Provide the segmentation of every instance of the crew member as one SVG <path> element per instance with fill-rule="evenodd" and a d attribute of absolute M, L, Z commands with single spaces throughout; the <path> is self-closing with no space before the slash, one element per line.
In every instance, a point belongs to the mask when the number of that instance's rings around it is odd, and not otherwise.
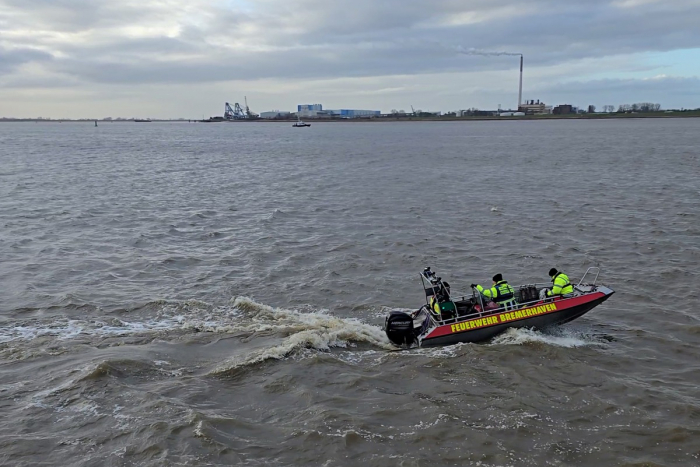
<path fill-rule="evenodd" d="M 569 295 L 573 293 L 573 286 L 570 282 L 568 276 L 561 272 L 560 272 L 555 268 L 551 268 L 549 272 L 553 285 L 551 289 L 545 289 L 546 297 L 563 296 Z"/>
<path fill-rule="evenodd" d="M 446 282 L 442 282 L 438 291 L 431 297 L 429 302 L 431 310 L 442 319 L 449 319 L 453 317 L 456 309 L 454 304 L 451 300 L 450 293 L 450 285 Z"/>
<path fill-rule="evenodd" d="M 498 305 L 498 307 L 503 307 L 507 309 L 512 309 L 516 307 L 517 303 L 515 299 L 514 289 L 503 278 L 501 274 L 497 274 L 492 278 L 493 282 L 493 286 L 489 289 L 484 289 L 481 285 L 471 284 L 471 288 L 475 288 L 484 296 L 490 299 Z"/>

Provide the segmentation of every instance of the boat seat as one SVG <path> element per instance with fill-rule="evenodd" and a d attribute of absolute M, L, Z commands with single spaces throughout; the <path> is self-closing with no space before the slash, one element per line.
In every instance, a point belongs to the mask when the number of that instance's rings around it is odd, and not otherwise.
<path fill-rule="evenodd" d="M 535 285 L 524 285 L 519 288 L 515 295 L 516 300 L 520 303 L 525 303 L 537 300 L 539 299 L 539 291 Z"/>
<path fill-rule="evenodd" d="M 432 315 L 439 321 L 445 321 L 454 319 L 457 315 L 457 311 L 454 303 L 450 301 L 440 303 L 441 314 L 437 314 L 434 310 L 430 310 Z"/>
<path fill-rule="evenodd" d="M 459 301 L 455 302 L 457 314 L 457 316 L 466 316 L 474 313 L 474 305 L 472 301 Z"/>

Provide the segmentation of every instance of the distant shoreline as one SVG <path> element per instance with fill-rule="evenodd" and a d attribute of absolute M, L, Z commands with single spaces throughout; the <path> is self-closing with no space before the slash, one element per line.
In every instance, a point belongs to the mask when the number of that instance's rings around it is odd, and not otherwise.
<path fill-rule="evenodd" d="M 317 123 L 335 123 L 380 122 L 437 122 L 500 121 L 534 121 L 557 120 L 591 120 L 657 118 L 700 118 L 700 111 L 680 111 L 678 112 L 631 113 L 594 114 L 548 115 L 508 116 L 499 117 L 495 116 L 473 116 L 455 117 L 451 116 L 421 117 L 408 116 L 400 117 L 392 117 L 354 118 L 347 119 L 335 118 L 323 119 L 304 118 L 310 122 Z M 28 119 L 0 118 L 0 123 L 34 122 L 39 123 L 91 123 L 95 122 L 107 124 L 116 123 L 146 123 L 155 122 L 180 123 L 294 123 L 297 118 L 281 119 L 264 119 L 208 122 L 197 119 L 184 120 L 180 119 L 152 119 L 148 122 L 141 122 L 133 120 L 69 119 Z"/>

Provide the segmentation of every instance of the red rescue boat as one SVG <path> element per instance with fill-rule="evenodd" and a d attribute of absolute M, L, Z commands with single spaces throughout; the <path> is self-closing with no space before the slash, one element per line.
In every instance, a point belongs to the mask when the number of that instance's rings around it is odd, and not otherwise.
<path fill-rule="evenodd" d="M 385 331 L 390 341 L 395 345 L 400 347 L 449 345 L 459 343 L 478 342 L 487 340 L 509 328 L 529 328 L 540 329 L 569 322 L 581 316 L 609 298 L 614 292 L 610 287 L 596 284 L 600 268 L 589 268 L 579 282 L 573 286 L 574 292 L 568 295 L 549 298 L 540 298 L 547 284 L 531 284 L 515 287 L 516 305 L 508 308 L 488 309 L 483 296 L 474 289 L 470 297 L 450 293 L 449 285 L 427 267 L 421 274 L 426 296 L 426 304 L 413 313 L 398 311 L 391 311 L 385 321 Z M 442 311 L 436 314 L 431 304 L 437 301 Z M 589 283 L 584 282 L 589 275 L 593 280 Z"/>

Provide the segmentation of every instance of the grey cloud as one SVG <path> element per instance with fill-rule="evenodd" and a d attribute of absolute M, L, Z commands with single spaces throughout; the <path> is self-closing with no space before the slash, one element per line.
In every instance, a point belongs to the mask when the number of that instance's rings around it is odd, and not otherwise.
<path fill-rule="evenodd" d="M 51 54 L 38 50 L 25 48 L 11 49 L 7 49 L 0 47 L 0 75 L 8 73 L 23 64 L 33 62 L 45 62 L 53 59 Z"/>
<path fill-rule="evenodd" d="M 286 79 L 308 79 L 341 77 L 354 77 L 430 73 L 437 71 L 456 71 L 517 68 L 517 61 L 511 57 L 495 64 L 487 58 L 477 57 L 466 61 L 452 50 L 435 43 L 384 43 L 379 46 L 369 44 L 365 47 L 343 45 L 309 49 L 300 48 L 275 50 L 263 53 L 242 51 L 210 50 L 208 55 L 199 55 L 173 60 L 161 51 L 195 52 L 201 48 L 178 40 L 152 40 L 148 39 L 123 42 L 108 48 L 97 48 L 70 55 L 77 57 L 58 60 L 53 67 L 55 71 L 75 75 L 87 81 L 113 83 L 166 83 L 220 81 L 239 79 L 261 79 L 282 77 Z"/>
<path fill-rule="evenodd" d="M 157 19 L 168 12 L 156 2 L 138 2 L 131 0 L 30 0 L 3 0 L 10 22 L 14 26 L 28 27 L 34 30 L 42 30 L 46 29 L 58 32 L 76 32 L 127 25 Z"/>
<path fill-rule="evenodd" d="M 253 10 L 238 11 L 202 0 L 161 2 L 61 0 L 1 0 L 6 7 L 0 21 L 54 31 L 86 32 L 85 41 L 61 42 L 43 34 L 29 34 L 20 40 L 0 31 L 0 43 L 30 44 L 54 51 L 59 57 L 47 63 L 47 55 L 26 55 L 7 60 L 4 71 L 16 70 L 18 62 L 43 61 L 48 71 L 92 83 L 134 84 L 211 82 L 238 79 L 318 79 L 516 69 L 518 64 L 510 57 L 475 57 L 458 55 L 455 46 L 487 50 L 524 52 L 527 65 L 565 65 L 582 59 L 634 53 L 700 47 L 700 30 L 695 23 L 700 14 L 700 2 L 666 0 L 622 8 L 617 0 L 588 0 L 582 3 L 557 0 L 434 0 L 430 1 L 376 0 L 333 1 L 323 0 L 257 0 Z M 119 33 L 122 26 L 148 27 L 189 7 L 198 17 L 179 20 L 179 34 L 173 37 L 128 38 Z M 450 24 L 449 20 L 468 13 L 485 20 L 471 24 Z M 242 41 L 246 47 L 232 48 L 229 44 Z"/>
<path fill-rule="evenodd" d="M 419 2 L 408 8 L 400 2 L 358 2 L 352 10 L 338 7 L 336 3 L 308 0 L 281 9 L 276 16 L 267 10 L 255 18 L 228 14 L 241 22 L 256 21 L 261 29 L 259 38 L 246 38 L 252 46 L 257 42 L 274 48 L 269 51 L 232 50 L 215 44 L 213 37 L 237 38 L 236 25 L 221 18 L 202 27 L 187 26 L 185 35 L 171 40 L 116 40 L 104 46 L 71 47 L 71 59 L 87 64 L 96 57 L 101 57 L 112 76 L 138 81 L 194 81 L 228 79 L 244 76 L 251 78 L 326 78 L 338 76 L 374 76 L 382 74 L 406 74 L 506 68 L 513 65 L 506 60 L 480 60 L 458 56 L 446 46 L 459 46 L 491 50 L 523 51 L 529 64 L 555 64 L 577 59 L 647 51 L 661 51 L 700 46 L 700 29 L 695 26 L 695 18 L 700 17 L 700 7 L 686 4 L 674 8 L 651 5 L 630 10 L 613 7 L 609 1 L 592 1 L 583 6 L 543 0 L 519 3 L 529 14 L 462 26 L 438 26 L 438 20 L 466 9 L 453 2 L 438 2 L 429 8 Z M 162 54 L 157 62 L 138 60 L 149 51 Z M 470 11 L 489 12 L 485 1 L 470 5 Z M 104 79 L 97 69 L 83 74 L 94 80 Z M 196 59 L 175 57 L 184 50 L 197 54 Z M 286 8 L 314 12 L 301 17 Z M 510 2 L 500 1 L 495 6 L 506 6 Z M 142 73 L 129 71 L 142 66 Z"/>

